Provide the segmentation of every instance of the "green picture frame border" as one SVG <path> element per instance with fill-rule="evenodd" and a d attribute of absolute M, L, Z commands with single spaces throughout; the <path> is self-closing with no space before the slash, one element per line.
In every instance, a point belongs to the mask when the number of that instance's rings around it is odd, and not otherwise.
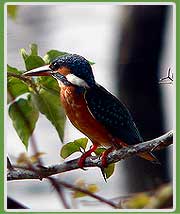
<path fill-rule="evenodd" d="M 4 4 L 8 2 L 9 3 L 16 3 L 14 2 L 23 3 L 46 2 L 50 2 L 52 1 L 44 0 L 35 1 L 33 0 L 29 1 L 27 0 L 15 1 L 11 1 L 1 0 L 0 3 L 0 128 L 0 184 L 0 214 L 7 213 L 44 213 L 42 212 L 32 212 L 28 211 L 22 212 L 16 211 L 18 212 L 6 212 L 4 209 L 4 170 L 6 170 L 4 166 L 4 138 L 5 140 L 4 131 L 4 105 L 7 103 L 4 99 L 4 91 L 6 87 L 4 83 L 4 71 L 5 73 L 4 64 Z M 135 2 L 142 3 L 160 3 L 158 2 L 165 3 L 175 3 L 176 7 L 176 64 L 176 110 L 177 108 L 176 117 L 176 143 L 177 141 L 176 148 L 176 158 L 177 156 L 176 165 L 176 202 L 180 201 L 180 170 L 177 166 L 180 161 L 180 155 L 178 155 L 180 151 L 180 143 L 178 143 L 178 139 L 180 139 L 180 133 L 178 132 L 179 128 L 179 118 L 180 100 L 178 96 L 180 88 L 180 75 L 177 71 L 179 70 L 180 66 L 180 60 L 178 60 L 178 56 L 180 56 L 180 0 L 165 1 L 161 0 L 153 0 L 149 1 L 145 0 L 137 1 L 133 0 L 129 1 L 125 0 L 124 1 L 118 0 L 108 1 L 110 0 L 91 0 L 87 1 L 81 0 L 74 1 L 70 0 L 62 0 L 64 1 L 53 0 L 53 2 L 112 2 L 137 3 Z M 168 213 L 180 213 L 180 203 L 176 203 L 176 210 L 172 212 L 165 212 Z M 80 212 L 68 212 L 69 213 L 93 213 L 91 212 Z M 160 214 L 161 212 L 143 212 L 146 213 L 156 213 Z M 138 211 L 136 212 L 126 212 L 128 213 L 144 213 Z M 115 211 L 114 213 L 125 213 L 125 212 L 119 212 Z M 60 213 L 58 212 L 45 212 L 48 213 Z M 113 213 L 113 212 L 102 212 L 105 213 Z M 67 212 L 59 212 L 63 214 Z M 92 212 L 96 214 L 100 212 Z"/>

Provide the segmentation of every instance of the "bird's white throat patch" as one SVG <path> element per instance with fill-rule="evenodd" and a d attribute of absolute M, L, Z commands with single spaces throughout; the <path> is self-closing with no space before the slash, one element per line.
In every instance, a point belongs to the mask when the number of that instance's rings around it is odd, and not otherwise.
<path fill-rule="evenodd" d="M 78 77 L 73 74 L 69 74 L 67 75 L 66 76 L 67 80 L 74 85 L 75 85 L 83 87 L 89 88 L 88 84 L 82 79 Z"/>

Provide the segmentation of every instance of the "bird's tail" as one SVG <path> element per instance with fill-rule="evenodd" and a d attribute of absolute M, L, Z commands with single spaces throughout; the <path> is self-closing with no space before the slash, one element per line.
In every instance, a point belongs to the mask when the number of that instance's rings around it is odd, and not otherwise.
<path fill-rule="evenodd" d="M 160 161 L 150 152 L 145 152 L 143 153 L 137 154 L 138 156 L 152 162 L 153 164 L 157 164 L 161 165 Z M 116 145 L 116 149 L 117 148 L 127 147 L 129 145 L 123 142 L 119 139 L 116 141 L 115 147 Z"/>
<path fill-rule="evenodd" d="M 137 156 L 139 156 L 145 159 L 150 161 L 154 164 L 161 164 L 159 160 L 151 153 L 150 152 L 148 153 L 142 153 Z"/>

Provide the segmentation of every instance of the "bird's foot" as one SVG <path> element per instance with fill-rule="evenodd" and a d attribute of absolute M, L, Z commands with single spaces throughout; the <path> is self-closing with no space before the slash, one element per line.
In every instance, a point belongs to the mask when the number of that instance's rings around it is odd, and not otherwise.
<path fill-rule="evenodd" d="M 108 164 L 107 162 L 107 158 L 108 154 L 114 150 L 114 147 L 110 147 L 110 148 L 104 151 L 101 156 L 102 166 L 102 168 L 107 168 Z"/>
<path fill-rule="evenodd" d="M 79 159 L 78 161 L 78 165 L 81 169 L 85 170 L 84 165 L 85 165 L 85 161 L 88 156 L 87 156 L 85 152 Z"/>
<path fill-rule="evenodd" d="M 85 161 L 87 157 L 91 156 L 91 153 L 95 151 L 96 150 L 98 146 L 96 144 L 92 144 L 94 145 L 89 149 L 91 150 L 89 150 L 82 155 L 79 159 L 78 162 L 78 166 L 82 169 L 84 169 Z"/>

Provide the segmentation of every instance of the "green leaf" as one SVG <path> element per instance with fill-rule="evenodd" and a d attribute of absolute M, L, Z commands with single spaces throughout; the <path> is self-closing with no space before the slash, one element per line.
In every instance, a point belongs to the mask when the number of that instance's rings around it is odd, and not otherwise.
<path fill-rule="evenodd" d="M 99 191 L 99 187 L 95 184 L 90 184 L 85 186 L 82 188 L 81 186 L 80 188 L 84 189 L 91 193 L 97 193 L 95 192 Z M 72 192 L 73 199 L 74 198 L 78 198 L 88 196 L 87 194 L 82 192 L 76 191 Z"/>
<path fill-rule="evenodd" d="M 35 127 L 35 125 L 38 119 L 39 113 L 35 106 L 33 104 L 29 96 L 29 99 L 22 99 L 22 98 L 15 102 L 10 105 L 9 110 L 9 115 L 12 120 L 13 124 L 14 127 L 18 135 L 27 149 L 28 146 L 28 142 L 29 138 L 32 134 Z"/>
<path fill-rule="evenodd" d="M 115 164 L 113 162 L 111 165 L 110 163 L 107 167 L 107 168 L 102 169 L 104 170 L 104 174 L 105 174 L 107 180 L 113 173 L 115 168 Z"/>
<path fill-rule="evenodd" d="M 98 148 L 93 152 L 98 156 L 99 156 L 107 149 L 103 148 Z"/>
<path fill-rule="evenodd" d="M 74 139 L 74 143 L 80 147 L 78 148 L 83 148 L 81 149 L 85 150 L 88 142 L 88 139 L 86 138 L 80 138 L 75 140 Z"/>
<path fill-rule="evenodd" d="M 125 208 L 130 209 L 141 209 L 145 207 L 150 201 L 150 196 L 149 198 L 148 194 L 144 193 L 140 193 L 136 195 L 128 200 L 124 203 Z"/>
<path fill-rule="evenodd" d="M 36 78 L 36 80 L 41 87 L 47 90 L 51 93 L 59 97 L 60 95 L 60 88 L 57 81 L 53 78 L 51 77 L 40 77 Z"/>
<path fill-rule="evenodd" d="M 32 55 L 37 56 L 38 56 L 38 48 L 37 44 L 31 44 L 30 46 L 31 54 L 29 55 L 34 56 Z"/>
<path fill-rule="evenodd" d="M 43 59 L 39 56 L 37 55 L 38 53 L 38 46 L 35 44 L 31 44 L 30 47 L 30 54 L 28 54 L 24 48 L 20 49 L 20 52 L 25 64 L 26 70 L 30 70 L 41 66 L 45 65 L 45 63 Z"/>
<path fill-rule="evenodd" d="M 29 57 L 29 56 L 25 49 L 23 47 L 21 50 L 20 48 L 20 53 L 24 61 Z"/>
<path fill-rule="evenodd" d="M 7 13 L 10 18 L 15 19 L 17 15 L 17 11 L 18 7 L 17 5 L 8 5 L 7 8 Z"/>
<path fill-rule="evenodd" d="M 88 139 L 86 138 L 81 138 L 76 140 L 72 142 L 70 142 L 68 143 L 63 146 L 60 152 L 61 157 L 65 159 L 66 158 L 70 156 L 72 154 L 76 152 L 77 152 L 81 151 L 81 147 L 84 151 L 87 145 Z"/>
<path fill-rule="evenodd" d="M 30 55 L 32 56 L 27 57 L 25 61 L 25 64 L 26 70 L 30 70 L 35 68 L 40 67 L 44 65 L 45 65 L 45 63 L 41 57 L 37 56 L 36 56 Z"/>
<path fill-rule="evenodd" d="M 50 50 L 50 52 L 49 50 L 43 58 L 46 64 L 50 64 L 52 61 L 53 60 L 57 57 L 60 56 L 62 56 L 69 53 L 65 52 L 62 52 L 57 50 Z"/>
<path fill-rule="evenodd" d="M 18 74 L 19 74 L 23 73 L 16 68 L 9 65 L 7 65 L 7 71 L 10 72 Z"/>
<path fill-rule="evenodd" d="M 8 103 L 12 101 L 19 96 L 25 93 L 29 92 L 29 88 L 28 87 L 24 82 L 19 79 L 12 77 L 8 77 L 7 83 L 7 87 L 9 95 L 10 95 L 9 98 Z"/>
<path fill-rule="evenodd" d="M 63 140 L 64 132 L 65 116 L 64 111 L 61 105 L 59 96 L 54 95 L 48 91 L 43 89 L 41 89 L 38 95 L 32 93 L 32 98 L 34 103 L 41 113 L 45 115 L 46 117 L 52 124 L 56 129 L 61 140 L 62 142 Z"/>
<path fill-rule="evenodd" d="M 96 62 L 90 61 L 88 61 L 90 65 L 94 65 L 95 63 Z"/>
<path fill-rule="evenodd" d="M 19 96 L 25 93 L 29 92 L 29 89 L 26 83 L 25 83 L 21 80 L 17 78 L 10 76 L 8 76 L 7 81 L 8 97 L 7 95 L 8 100 L 8 104 L 9 103 L 15 99 Z M 16 68 L 9 65 L 7 65 L 7 71 L 10 73 L 18 74 L 22 74 L 22 71 L 21 71 Z"/>

